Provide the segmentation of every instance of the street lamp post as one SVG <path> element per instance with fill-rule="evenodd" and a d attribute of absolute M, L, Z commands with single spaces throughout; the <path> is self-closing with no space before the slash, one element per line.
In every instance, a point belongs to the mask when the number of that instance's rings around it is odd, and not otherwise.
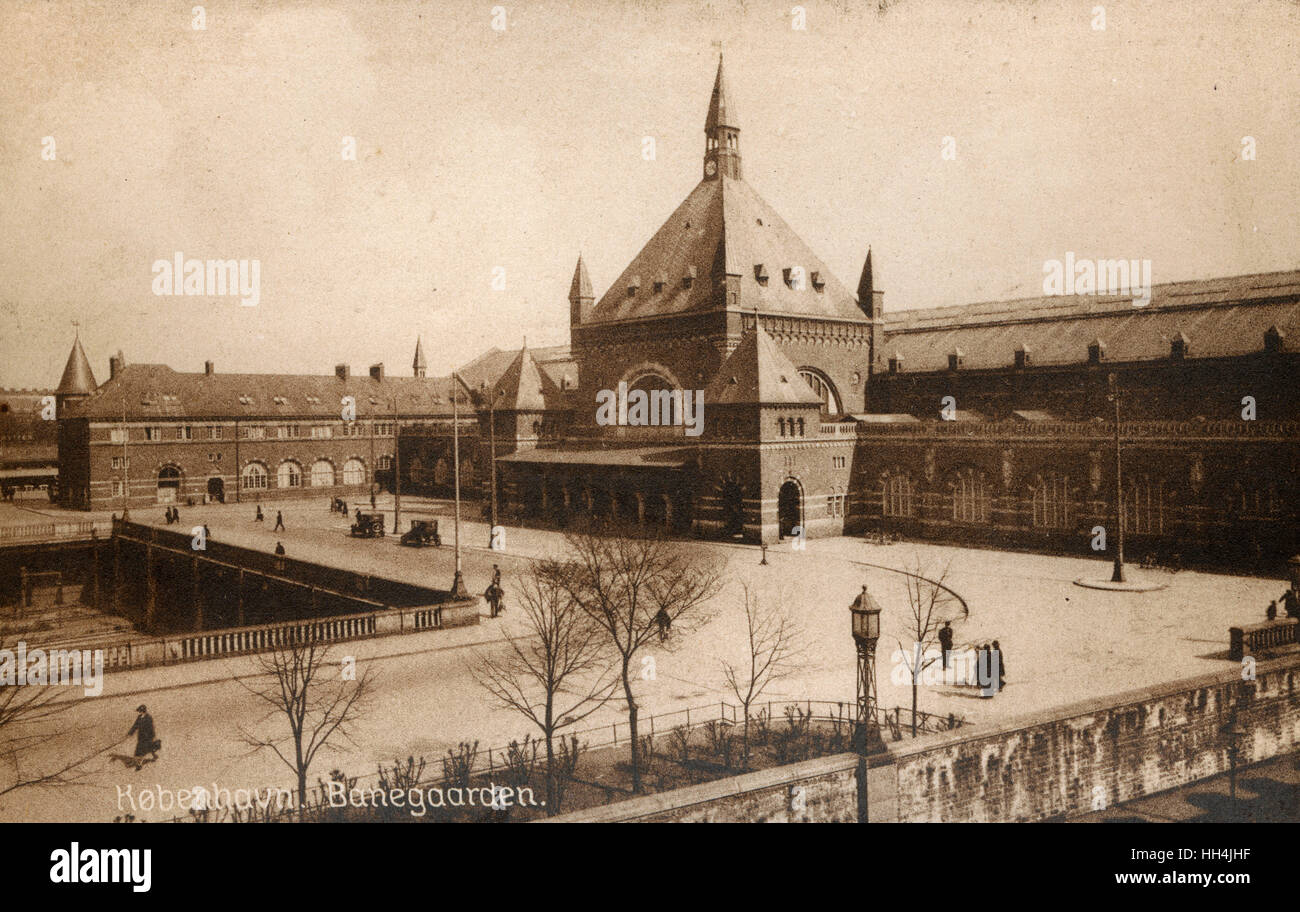
<path fill-rule="evenodd" d="M 393 401 L 394 431 L 394 519 L 393 530 L 394 534 L 400 534 L 400 422 L 398 408 L 398 402 L 399 396 L 395 393 Z"/>
<path fill-rule="evenodd" d="M 122 518 L 123 522 L 129 521 L 130 517 L 129 510 L 129 459 L 128 448 L 129 428 L 127 421 L 126 400 L 123 396 L 123 417 L 122 421 L 123 451 L 122 461 L 123 469 L 123 488 L 124 506 Z"/>
<path fill-rule="evenodd" d="M 488 547 L 493 548 L 495 532 L 498 524 L 498 504 L 495 459 L 495 434 L 494 419 L 495 403 L 503 391 L 494 388 L 489 396 L 486 380 L 483 380 L 480 387 L 489 403 L 490 464 L 490 486 L 491 510 Z"/>
<path fill-rule="evenodd" d="M 458 410 L 459 396 L 459 377 L 453 373 L 452 393 L 453 403 L 453 419 L 454 491 L 455 499 L 454 532 L 455 568 L 451 594 L 451 598 L 462 599 L 469 597 L 463 579 L 459 538 L 460 528 L 460 474 L 459 451 L 459 414 Z"/>
<path fill-rule="evenodd" d="M 1114 404 L 1115 495 L 1116 548 L 1111 583 L 1125 583 L 1124 570 L 1124 522 L 1122 502 L 1122 476 L 1120 418 L 1120 405 L 1121 393 L 1118 387 L 1116 374 L 1111 372 L 1108 376 L 1108 391 L 1107 400 Z"/>
<path fill-rule="evenodd" d="M 862 590 L 850 606 L 851 616 L 851 629 L 857 649 L 857 674 L 856 695 L 858 720 L 855 729 L 856 750 L 858 754 L 858 821 L 866 824 L 868 816 L 867 766 L 866 761 L 870 731 L 876 716 L 875 654 L 880 632 L 881 608 L 863 585 Z"/>

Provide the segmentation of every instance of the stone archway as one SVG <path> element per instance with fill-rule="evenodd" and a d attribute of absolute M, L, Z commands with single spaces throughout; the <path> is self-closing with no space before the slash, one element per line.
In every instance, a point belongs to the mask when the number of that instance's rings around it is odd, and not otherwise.
<path fill-rule="evenodd" d="M 782 484 L 778 497 L 778 534 L 781 539 L 793 535 L 796 528 L 802 526 L 803 505 L 801 488 L 796 480 L 790 479 Z"/>

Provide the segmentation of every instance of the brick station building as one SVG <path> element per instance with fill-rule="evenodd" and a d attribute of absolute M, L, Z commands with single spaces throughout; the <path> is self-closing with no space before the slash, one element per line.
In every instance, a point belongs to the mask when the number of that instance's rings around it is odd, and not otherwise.
<path fill-rule="evenodd" d="M 413 377 L 392 377 L 377 363 L 366 376 L 353 376 L 346 365 L 337 366 L 333 375 L 221 374 L 207 361 L 204 373 L 182 373 L 158 364 L 126 364 L 120 353 L 110 361 L 110 378 L 101 386 L 60 397 L 59 446 L 61 500 L 65 505 L 87 509 L 120 509 L 128 487 L 130 506 L 211 501 L 247 502 L 288 497 L 339 496 L 360 502 L 375 486 L 392 487 L 397 426 L 416 434 L 453 423 L 450 379 L 426 377 L 422 347 L 417 343 Z M 461 393 L 467 431 L 474 423 L 468 397 Z M 347 399 L 355 407 L 350 420 L 343 420 Z"/>
<path fill-rule="evenodd" d="M 1108 395 L 1112 373 L 1119 389 L 1123 519 L 1132 558 L 1270 562 L 1298 551 L 1300 271 L 1154 285 L 1149 303 L 1104 296 L 1052 297 L 888 313 L 868 254 L 854 296 L 743 179 L 739 122 L 720 62 L 707 115 L 702 180 L 597 301 L 586 265 L 579 257 L 569 295 L 571 347 L 543 369 L 528 350 L 520 352 L 501 383 L 474 391 L 481 407 L 491 396 L 511 438 L 498 442 L 499 498 L 507 515 L 543 524 L 585 515 L 666 526 L 682 532 L 771 542 L 794 533 L 816 536 L 879 530 L 915 537 L 1088 553 L 1097 525 L 1115 532 L 1115 411 Z M 680 427 L 598 426 L 595 395 L 622 383 L 630 390 L 705 389 L 703 434 L 689 438 Z M 548 382 L 558 374 L 571 375 L 576 386 Z"/>
<path fill-rule="evenodd" d="M 1115 534 L 1115 410 L 1109 377 L 1119 389 L 1123 519 L 1130 555 L 1268 567 L 1300 549 L 1300 348 L 1300 270 L 1155 285 L 1147 304 L 1112 296 L 1063 296 L 887 313 L 869 250 L 853 294 L 743 179 L 739 118 L 720 61 L 706 117 L 701 180 L 598 300 L 581 256 L 569 291 L 569 346 L 486 353 L 450 378 L 426 378 L 419 350 L 413 377 L 300 377 L 179 374 L 159 365 L 117 366 L 105 387 L 61 402 L 60 459 L 65 503 L 106 508 L 120 501 L 122 409 L 126 407 L 132 505 L 208 495 L 230 499 L 366 490 L 376 480 L 391 486 L 393 394 L 400 397 L 402 490 L 447 495 L 452 489 L 452 390 L 462 396 L 461 482 L 490 502 L 494 476 L 499 510 L 507 523 L 558 524 L 589 516 L 657 526 L 683 534 L 772 542 L 791 535 L 824 536 L 875 530 L 946 541 L 1088 553 L 1098 525 Z M 691 437 L 682 425 L 598 424 L 597 394 L 623 388 L 633 392 L 704 391 L 702 434 Z M 355 396 L 358 421 L 346 427 L 337 413 L 342 395 Z"/>

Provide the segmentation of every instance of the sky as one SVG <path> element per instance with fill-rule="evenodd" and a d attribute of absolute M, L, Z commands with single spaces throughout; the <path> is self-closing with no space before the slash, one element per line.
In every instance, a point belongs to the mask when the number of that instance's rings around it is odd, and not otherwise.
<path fill-rule="evenodd" d="M 1300 268 L 1300 8 L 1292 2 L 802 2 L 502 2 L 504 27 L 491 2 L 209 2 L 197 30 L 193 2 L 3 2 L 0 12 L 0 387 L 56 386 L 76 329 L 101 383 L 110 353 L 196 372 L 210 358 L 220 372 L 330 373 L 337 362 L 409 374 L 416 336 L 422 336 L 431 374 L 442 374 L 487 350 L 568 342 L 568 286 L 580 250 L 599 297 L 700 178 L 704 121 L 720 48 L 740 121 L 745 178 L 851 289 L 869 245 L 887 311 L 1041 295 L 1044 261 L 1075 257 L 1151 259 L 1153 282 Z M 261 298 L 248 308 L 235 297 L 155 295 L 153 263 L 179 252 L 191 258 L 258 260 Z M 345 136 L 355 139 L 356 160 L 343 160 Z"/>

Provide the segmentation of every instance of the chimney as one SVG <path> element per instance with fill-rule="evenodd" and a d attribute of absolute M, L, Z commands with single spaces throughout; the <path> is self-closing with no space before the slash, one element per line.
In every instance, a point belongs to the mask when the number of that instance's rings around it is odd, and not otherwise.
<path fill-rule="evenodd" d="M 206 360 L 204 364 L 204 372 L 206 376 L 212 376 L 215 372 L 214 366 L 214 362 L 210 360 Z"/>
<path fill-rule="evenodd" d="M 119 358 L 115 355 L 110 357 L 109 361 L 110 373 L 109 379 L 111 380 L 117 377 L 121 370 L 121 364 Z"/>
<path fill-rule="evenodd" d="M 336 364 L 335 369 L 335 374 L 338 379 L 345 381 L 349 379 L 350 373 L 349 365 L 345 364 Z"/>
<path fill-rule="evenodd" d="M 384 366 L 382 362 L 370 366 L 369 371 L 371 378 L 381 382 L 384 380 Z"/>

